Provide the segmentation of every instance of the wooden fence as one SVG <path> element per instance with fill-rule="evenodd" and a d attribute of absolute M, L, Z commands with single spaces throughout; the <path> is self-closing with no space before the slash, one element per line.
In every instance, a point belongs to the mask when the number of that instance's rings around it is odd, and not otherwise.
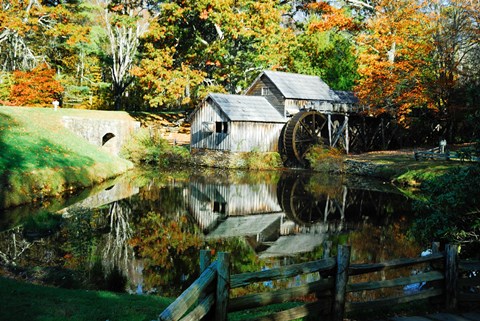
<path fill-rule="evenodd" d="M 437 159 L 444 160 L 469 161 L 474 162 L 480 162 L 480 157 L 476 156 L 476 154 L 474 150 L 467 151 L 469 150 L 454 152 L 450 151 L 443 145 L 439 145 L 441 146 L 437 147 L 423 151 L 414 150 L 414 159 L 418 161 L 420 160 L 429 159 L 433 160 Z"/>
<path fill-rule="evenodd" d="M 228 312 L 238 311 L 261 307 L 272 304 L 298 300 L 299 297 L 315 294 L 316 301 L 265 316 L 255 320 L 293 320 L 298 318 L 324 315 L 328 315 L 335 321 L 343 320 L 345 313 L 385 307 L 389 308 L 409 302 L 434 298 L 444 300 L 446 310 L 453 310 L 462 302 L 480 302 L 480 261 L 458 261 L 458 245 L 447 245 L 444 252 L 438 252 L 438 243 L 433 243 L 432 254 L 416 258 L 404 258 L 375 264 L 350 264 L 350 246 L 339 246 L 336 258 L 327 257 L 320 260 L 243 274 L 229 275 L 229 253 L 218 253 L 217 260 L 211 263 L 210 251 L 201 250 L 200 264 L 201 276 L 159 315 L 159 320 L 172 321 L 200 320 L 205 317 L 219 321 L 227 320 Z M 230 289 L 244 287 L 254 283 L 284 279 L 310 273 L 320 273 L 320 280 L 303 285 L 233 298 L 229 299 Z M 411 294 L 406 294 L 364 302 L 347 302 L 347 293 L 390 288 L 424 283 L 428 286 Z M 429 265 L 428 271 L 406 277 L 376 281 L 353 283 L 349 277 L 396 269 L 413 267 Z"/>

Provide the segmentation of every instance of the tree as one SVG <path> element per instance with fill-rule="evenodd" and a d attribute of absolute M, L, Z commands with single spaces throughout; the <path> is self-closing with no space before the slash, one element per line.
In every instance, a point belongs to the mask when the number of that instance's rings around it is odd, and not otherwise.
<path fill-rule="evenodd" d="M 357 41 L 363 47 L 359 57 L 359 71 L 361 78 L 356 88 L 356 92 L 363 105 L 370 108 L 372 112 L 382 112 L 387 111 L 396 116 L 399 123 L 408 128 L 410 121 L 409 117 L 413 109 L 434 109 L 435 106 L 429 95 L 426 84 L 430 81 L 423 71 L 428 69 L 433 48 L 431 38 L 432 24 L 423 7 L 418 1 L 410 0 L 391 1 L 381 0 L 376 7 L 374 15 L 366 21 L 366 30 L 358 36 Z"/>
<path fill-rule="evenodd" d="M 475 112 L 480 102 L 480 63 L 480 35 L 479 31 L 480 23 L 480 3 L 476 1 L 469 1 L 452 0 L 448 1 L 432 1 L 430 9 L 435 19 L 435 30 L 433 34 L 434 45 L 432 65 L 432 72 L 434 79 L 431 84 L 430 89 L 436 106 L 445 122 L 445 135 L 450 141 L 454 141 L 457 133 L 461 130 L 466 114 L 470 114 Z"/>
<path fill-rule="evenodd" d="M 293 34 L 290 30 L 281 26 L 281 15 L 284 10 L 279 1 L 226 0 L 206 1 L 193 1 L 169 1 L 160 4 L 160 14 L 155 26 L 144 39 L 143 48 L 144 55 L 141 66 L 134 73 L 139 76 L 139 82 L 145 92 L 144 97 L 151 107 L 179 106 L 184 105 L 190 106 L 194 105 L 205 96 L 207 91 L 225 91 L 239 94 L 258 74 L 261 69 L 287 69 L 290 63 L 288 53 Z"/>
<path fill-rule="evenodd" d="M 124 2 L 120 1 L 102 0 L 98 0 L 98 4 L 102 11 L 103 25 L 105 29 L 108 46 L 107 56 L 110 65 L 114 103 L 114 109 L 119 110 L 122 106 L 122 99 L 128 86 L 132 83 L 133 79 L 131 71 L 137 57 L 139 42 L 139 38 L 148 30 L 152 17 L 143 2 L 129 1 Z"/>
<path fill-rule="evenodd" d="M 51 69 L 46 64 L 42 64 L 30 71 L 15 71 L 13 74 L 13 85 L 9 99 L 11 103 L 17 106 L 50 106 L 53 100 L 59 100 L 64 89 L 61 85 L 55 78 L 55 70 Z"/>
<path fill-rule="evenodd" d="M 308 3 L 304 8 L 308 18 L 302 27 L 301 32 L 297 36 L 297 45 L 292 53 L 293 59 L 294 71 L 305 74 L 317 75 L 328 83 L 332 88 L 340 90 L 352 90 L 356 80 L 358 78 L 354 39 L 354 35 L 360 27 L 359 22 L 349 15 L 345 9 L 338 9 L 325 2 Z"/>

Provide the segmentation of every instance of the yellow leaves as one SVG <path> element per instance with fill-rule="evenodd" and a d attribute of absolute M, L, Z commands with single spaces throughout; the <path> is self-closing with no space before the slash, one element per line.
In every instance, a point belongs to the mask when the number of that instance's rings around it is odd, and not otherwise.
<path fill-rule="evenodd" d="M 428 106 L 431 102 L 423 85 L 420 81 L 423 71 L 427 69 L 432 48 L 430 41 L 430 34 L 428 17 L 421 9 L 415 0 L 402 0 L 397 2 L 380 1 L 376 16 L 374 16 L 368 21 L 369 33 L 362 34 L 358 39 L 365 47 L 364 51 L 359 56 L 359 72 L 362 78 L 357 87 L 359 99 L 365 104 L 371 107 L 387 107 L 397 115 L 400 122 L 405 123 L 412 108 L 419 106 Z M 419 23 L 424 29 L 419 28 Z"/>

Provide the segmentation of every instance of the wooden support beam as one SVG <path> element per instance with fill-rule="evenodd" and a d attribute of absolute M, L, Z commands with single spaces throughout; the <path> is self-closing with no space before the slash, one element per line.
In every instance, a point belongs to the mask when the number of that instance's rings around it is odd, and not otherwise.
<path fill-rule="evenodd" d="M 229 268 L 230 258 L 230 254 L 225 252 L 219 252 L 217 259 L 218 263 L 217 272 L 218 273 L 217 278 L 216 304 L 215 315 L 215 321 L 223 321 L 227 320 L 227 309 L 229 296 L 230 284 L 230 273 Z"/>
<path fill-rule="evenodd" d="M 337 269 L 335 287 L 335 295 L 333 307 L 333 321 L 343 321 L 345 310 L 345 301 L 346 291 L 348 279 L 348 269 L 350 261 L 350 246 L 339 246 L 337 256 Z"/>
<path fill-rule="evenodd" d="M 332 146 L 332 127 L 331 114 L 327 114 L 328 126 L 329 143 L 329 146 Z"/>
<path fill-rule="evenodd" d="M 345 150 L 346 154 L 349 154 L 349 146 L 350 142 L 349 135 L 349 116 L 347 115 L 345 115 L 345 121 L 346 125 L 345 130 Z"/>
<path fill-rule="evenodd" d="M 455 310 L 457 306 L 457 292 L 458 270 L 458 251 L 459 247 L 455 244 L 447 244 L 445 250 L 445 255 L 446 259 L 445 266 L 445 274 L 446 296 L 446 308 L 449 310 Z"/>

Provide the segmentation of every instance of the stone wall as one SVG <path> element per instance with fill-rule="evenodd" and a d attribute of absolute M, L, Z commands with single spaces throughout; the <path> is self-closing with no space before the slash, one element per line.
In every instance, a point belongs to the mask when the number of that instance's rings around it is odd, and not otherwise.
<path fill-rule="evenodd" d="M 110 120 L 104 119 L 95 119 L 67 116 L 63 116 L 63 122 L 64 126 L 91 143 L 100 147 L 107 152 L 118 156 L 122 146 L 140 126 L 139 122 L 133 120 L 115 119 Z"/>

